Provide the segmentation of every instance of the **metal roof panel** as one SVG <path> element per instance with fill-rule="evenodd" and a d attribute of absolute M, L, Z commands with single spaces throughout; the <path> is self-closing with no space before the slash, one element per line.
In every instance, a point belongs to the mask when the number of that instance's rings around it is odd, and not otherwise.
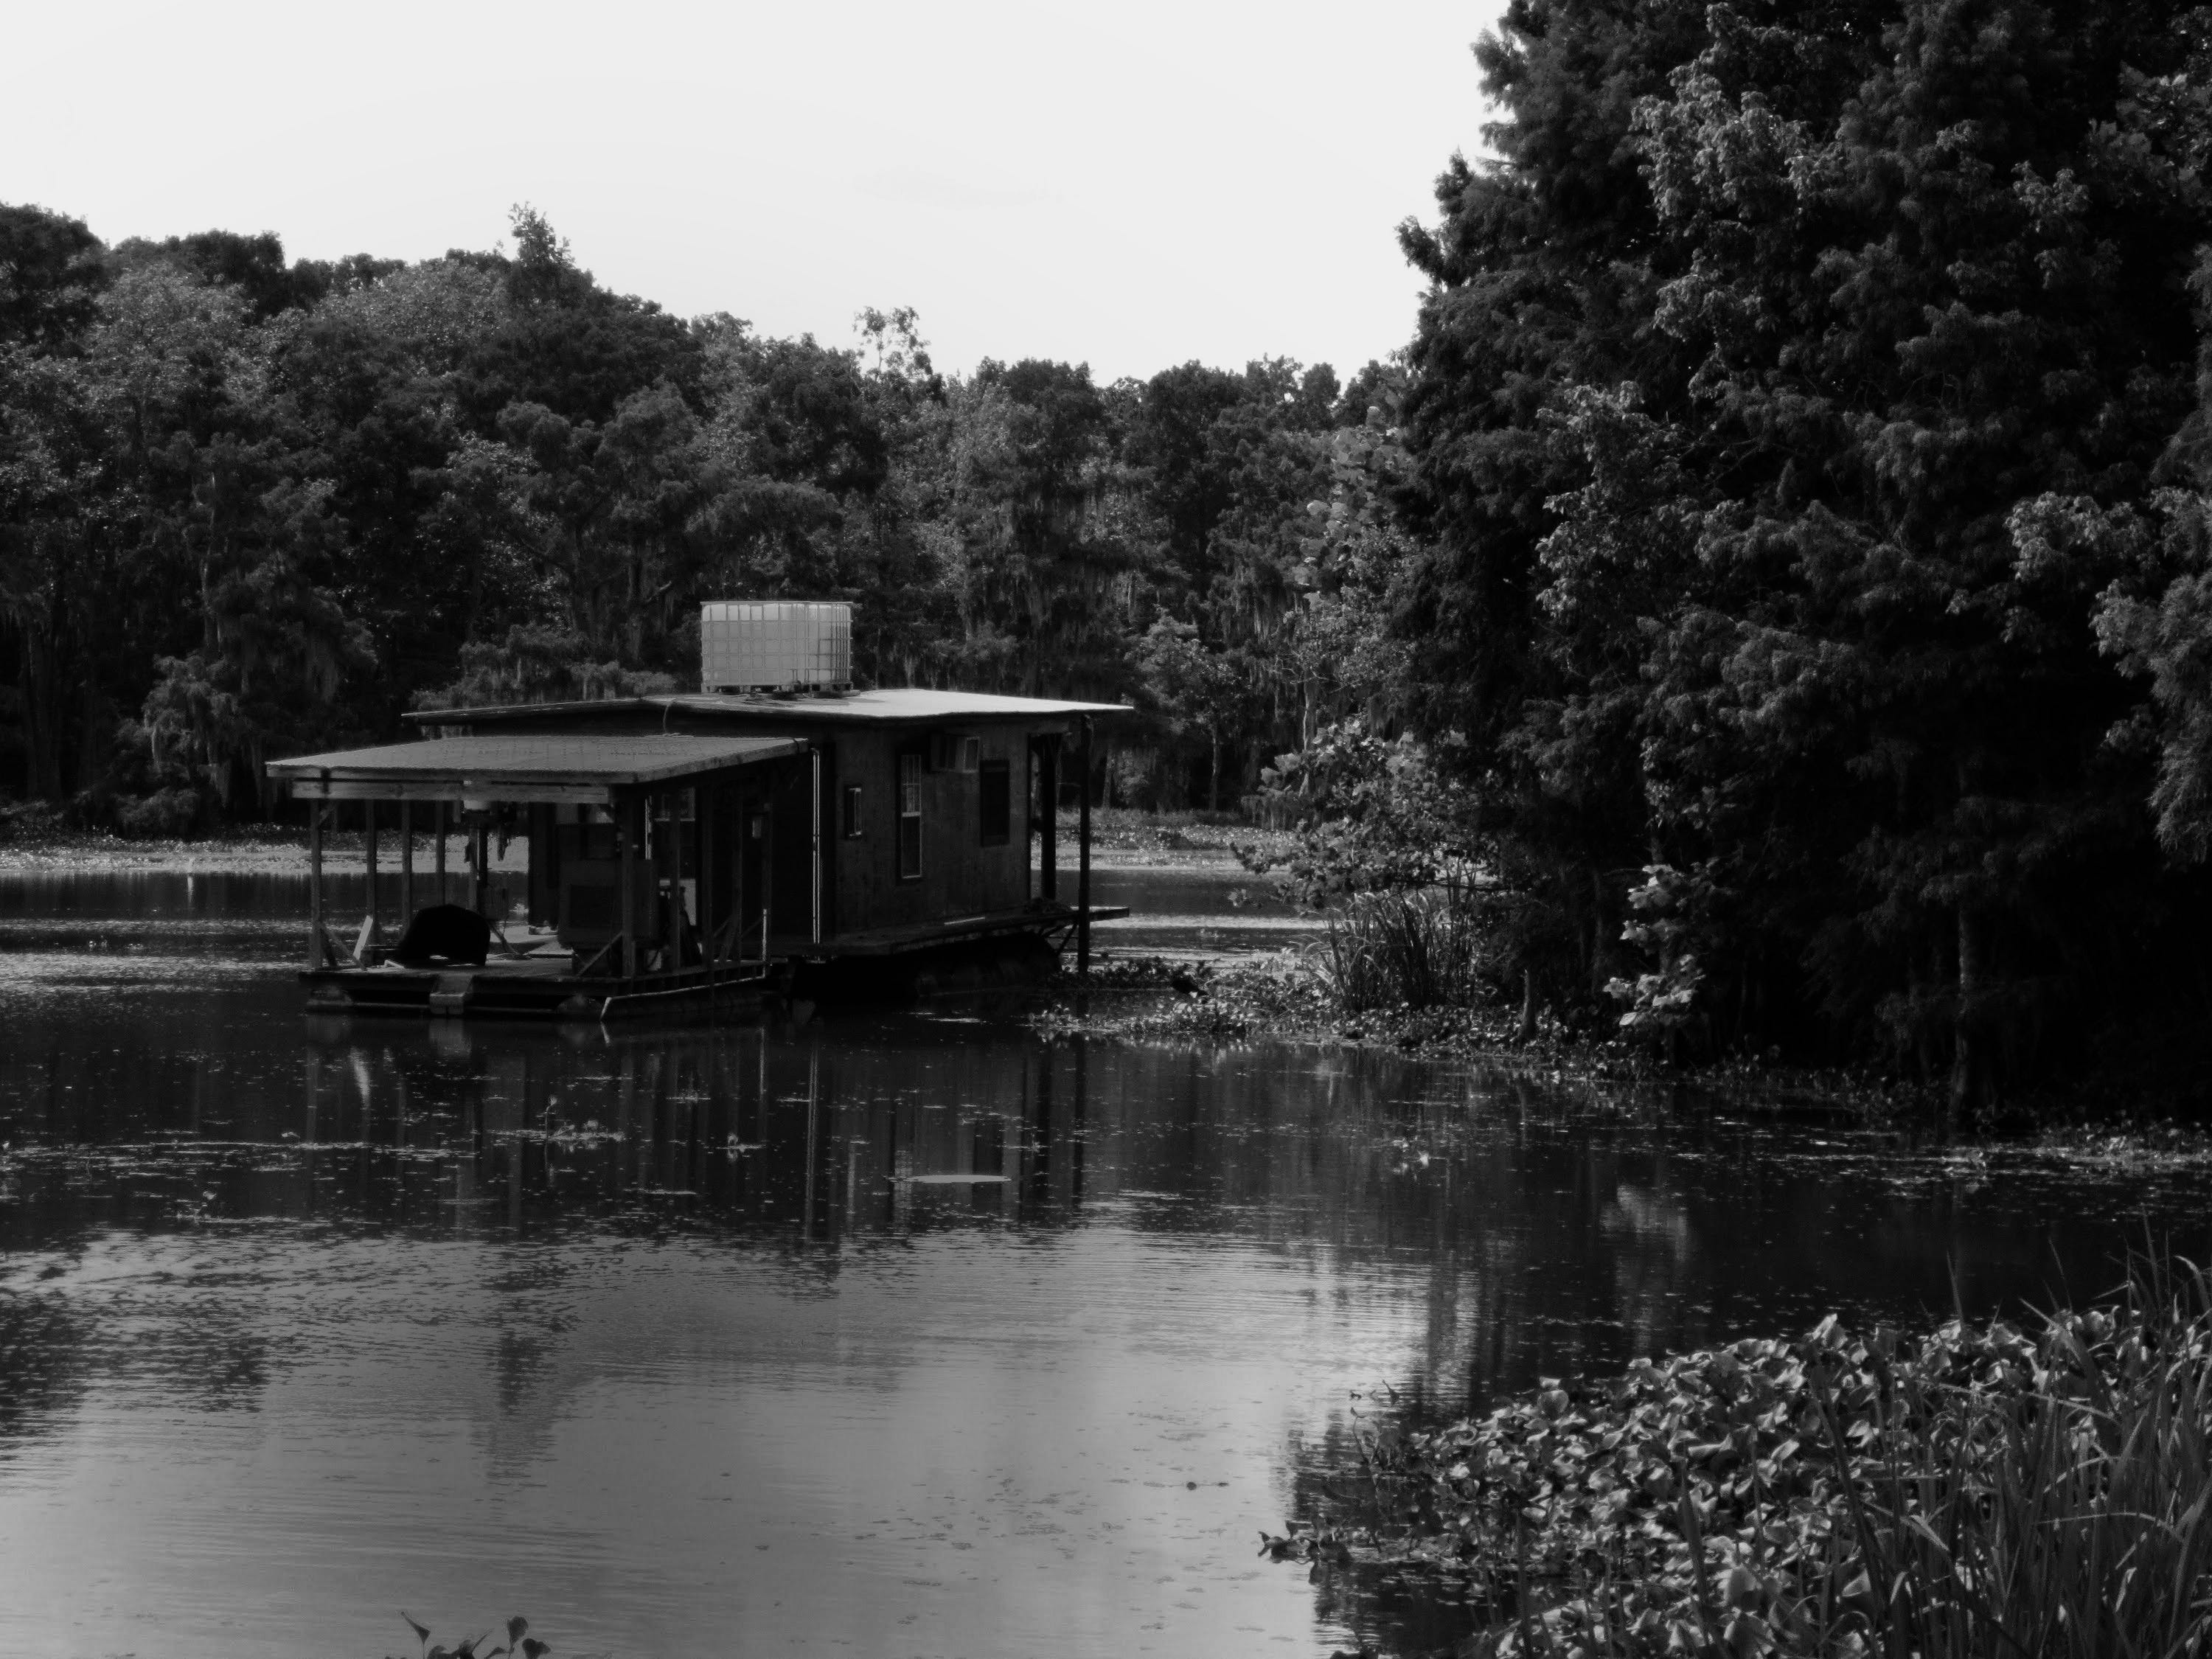
<path fill-rule="evenodd" d="M 489 795 L 498 784 L 549 784 L 573 782 L 606 787 L 641 786 L 740 766 L 798 752 L 805 747 L 801 739 L 757 736 L 644 733 L 478 735 L 410 742 L 283 759 L 269 763 L 265 770 L 273 778 L 407 782 L 441 782 L 483 787 Z"/>

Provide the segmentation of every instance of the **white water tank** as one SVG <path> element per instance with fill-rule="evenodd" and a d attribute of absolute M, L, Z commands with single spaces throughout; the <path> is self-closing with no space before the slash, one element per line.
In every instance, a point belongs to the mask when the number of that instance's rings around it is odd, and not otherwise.
<path fill-rule="evenodd" d="M 701 620 L 702 687 L 707 692 L 763 690 L 831 690 L 851 685 L 851 606 L 843 603 L 749 601 L 703 604 Z"/>

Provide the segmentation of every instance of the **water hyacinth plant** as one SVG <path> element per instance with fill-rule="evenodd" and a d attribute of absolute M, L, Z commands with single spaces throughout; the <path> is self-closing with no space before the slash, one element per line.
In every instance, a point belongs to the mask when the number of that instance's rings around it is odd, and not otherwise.
<path fill-rule="evenodd" d="M 417 1638 L 422 1659 L 542 1659 L 552 1651 L 550 1644 L 527 1635 L 529 1620 L 519 1615 L 509 1618 L 505 1624 L 506 1642 L 485 1650 L 482 1645 L 493 1638 L 490 1631 L 462 1640 L 453 1647 L 431 1644 L 431 1630 L 403 1609 L 399 1614 Z"/>
<path fill-rule="evenodd" d="M 1383 1439 L 1373 1456 L 1418 1536 L 1410 1553 L 1470 1571 L 1489 1620 L 1459 1651 L 1469 1657 L 1701 1654 L 1998 1659 L 2200 1655 L 2212 1640 L 2212 1284 L 2194 1267 L 2143 1262 L 2116 1299 L 2085 1311 L 2048 1315 L 2036 1330 L 1955 1322 L 1916 1340 L 1884 1329 L 1854 1336 L 1832 1316 L 1797 1340 L 1751 1340 L 1636 1367 L 1611 1382 L 1570 1389 L 1558 1385 L 1445 1431 Z"/>

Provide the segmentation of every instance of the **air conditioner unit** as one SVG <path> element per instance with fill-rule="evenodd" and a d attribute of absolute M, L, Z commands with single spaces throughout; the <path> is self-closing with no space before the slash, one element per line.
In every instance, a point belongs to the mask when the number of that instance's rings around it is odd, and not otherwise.
<path fill-rule="evenodd" d="M 980 736 L 939 732 L 932 735 L 930 762 L 933 771 L 975 773 L 980 770 L 981 747 Z"/>

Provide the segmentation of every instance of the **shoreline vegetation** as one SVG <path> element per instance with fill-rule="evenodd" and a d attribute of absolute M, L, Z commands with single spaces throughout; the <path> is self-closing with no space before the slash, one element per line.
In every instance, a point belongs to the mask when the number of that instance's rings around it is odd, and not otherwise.
<path fill-rule="evenodd" d="M 1321 908 L 1329 930 L 1308 946 L 1255 951 L 1214 949 L 1152 951 L 1101 942 L 1087 984 L 1066 978 L 1050 986 L 1033 1023 L 1048 1034 L 1145 1041 L 1234 1042 L 1264 1037 L 1389 1049 L 1433 1060 L 1481 1059 L 1598 1085 L 1678 1093 L 1683 1088 L 1737 1109 L 1844 1116 L 1863 1126 L 1932 1125 L 1998 1132 L 2006 1144 L 2068 1162 L 2197 1158 L 2205 1133 L 2180 1128 L 2113 1090 L 2030 1099 L 2012 1117 L 1968 1125 L 1947 1123 L 1943 1088 L 1862 1067 L 1807 1066 L 1770 1054 L 1672 1060 L 1662 1047 L 1597 1020 L 1577 1024 L 1498 995 L 1467 966 L 1481 947 L 1468 938 L 1358 935 L 1357 902 Z M 34 805 L 0 806 L 0 878 L 60 872 L 304 876 L 307 864 L 303 830 L 268 823 L 192 837 L 131 836 L 71 824 L 63 814 Z M 1093 810 L 1093 866 L 1100 871 L 1237 871 L 1288 895 L 1297 884 L 1286 872 L 1302 847 L 1297 833 L 1255 826 L 1233 814 L 1108 808 Z M 325 868 L 348 874 L 364 868 L 362 833 L 341 830 L 325 836 Z M 1075 811 L 1060 812 L 1063 892 L 1072 884 Z M 1360 948 L 1401 959 L 1381 971 L 1347 962 L 1346 951 Z M 1402 960 L 1425 950 L 1463 958 L 1444 972 Z M 492 863 L 502 873 L 520 872 L 525 855 L 519 842 Z M 397 874 L 396 832 L 386 832 L 379 867 Z M 417 872 L 429 869 L 429 837 L 416 836 Z M 449 853 L 449 872 L 461 869 L 459 845 Z"/>
<path fill-rule="evenodd" d="M 1538 1390 L 1437 1430 L 1364 1421 L 1338 1508 L 1261 1539 L 1261 1553 L 1278 1560 L 1419 1571 L 1462 1587 L 1477 1628 L 1445 1653 L 1455 1659 L 1653 1659 L 1662 1654 L 1955 1656 L 2198 1653 L 2212 1638 L 2212 1608 L 2201 1592 L 2212 1567 L 2212 1283 L 2193 1265 L 2158 1257 L 2137 1260 L 2117 1293 L 2023 1322 L 1954 1320 L 1921 1335 L 1849 1329 L 1832 1315 L 1797 1339 L 1755 1339 L 1632 1365 L 1618 1377 L 1541 1380 Z"/>

